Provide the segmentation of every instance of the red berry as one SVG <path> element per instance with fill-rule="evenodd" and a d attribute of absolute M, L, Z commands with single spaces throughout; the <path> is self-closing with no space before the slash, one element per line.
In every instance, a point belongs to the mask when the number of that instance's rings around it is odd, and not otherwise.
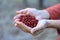
<path fill-rule="evenodd" d="M 25 15 L 20 17 L 20 21 L 27 25 L 28 26 L 32 28 L 36 26 L 38 22 L 38 20 L 35 20 L 37 19 L 33 16 L 29 15 Z"/>

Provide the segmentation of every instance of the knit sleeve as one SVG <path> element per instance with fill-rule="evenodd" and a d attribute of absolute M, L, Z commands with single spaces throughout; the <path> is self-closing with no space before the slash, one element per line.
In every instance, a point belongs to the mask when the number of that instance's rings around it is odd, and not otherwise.
<path fill-rule="evenodd" d="M 60 4 L 56 4 L 58 5 L 55 5 L 46 9 L 48 11 L 50 15 L 50 19 L 60 19 Z"/>

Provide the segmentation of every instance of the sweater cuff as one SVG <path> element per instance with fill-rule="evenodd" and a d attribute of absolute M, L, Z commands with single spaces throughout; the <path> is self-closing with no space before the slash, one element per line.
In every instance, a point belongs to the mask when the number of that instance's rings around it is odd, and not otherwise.
<path fill-rule="evenodd" d="M 60 4 L 57 4 L 57 5 L 50 7 L 46 9 L 49 13 L 50 15 L 50 19 L 58 19 L 60 16 Z"/>

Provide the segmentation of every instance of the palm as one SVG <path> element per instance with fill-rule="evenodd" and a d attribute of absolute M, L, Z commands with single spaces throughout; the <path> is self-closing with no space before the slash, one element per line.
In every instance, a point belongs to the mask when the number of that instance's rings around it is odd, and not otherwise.
<path fill-rule="evenodd" d="M 42 21 L 38 22 L 38 23 L 36 27 L 32 28 L 29 27 L 24 24 L 24 23 L 18 21 L 20 20 L 18 20 L 21 15 L 28 15 L 26 14 L 33 16 L 35 16 L 37 20 L 41 20 L 42 18 L 39 13 L 36 9 L 23 9 L 25 10 L 17 11 L 18 15 L 14 17 L 16 26 L 18 26 L 18 29 L 19 28 L 26 32 L 31 33 L 33 35 L 39 34 L 38 33 L 43 31 L 43 30 L 46 26 L 47 21 L 46 23 L 46 21 L 43 21 L 41 22 Z M 18 24 L 19 24 L 20 25 L 18 25 Z M 42 24 L 43 24 L 43 25 L 42 26 Z"/>
<path fill-rule="evenodd" d="M 17 14 L 21 14 L 28 15 L 35 16 L 37 20 L 38 18 L 38 20 L 42 19 L 42 18 L 38 10 L 34 8 L 27 8 L 16 12 Z"/>

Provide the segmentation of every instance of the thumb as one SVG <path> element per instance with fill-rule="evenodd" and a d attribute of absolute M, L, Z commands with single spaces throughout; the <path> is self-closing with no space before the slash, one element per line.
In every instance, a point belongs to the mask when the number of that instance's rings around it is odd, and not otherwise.
<path fill-rule="evenodd" d="M 46 20 L 40 20 L 37 25 L 37 26 L 32 29 L 31 32 L 32 33 L 34 33 L 39 30 L 39 31 L 44 29 L 45 28 Z"/>
<path fill-rule="evenodd" d="M 19 11 L 16 11 L 16 14 L 27 14 L 28 10 L 23 9 Z"/>
<path fill-rule="evenodd" d="M 19 25 L 17 26 L 22 29 L 24 31 L 30 33 L 30 30 L 33 28 L 28 27 L 28 26 L 21 22 L 18 21 L 15 23 Z"/>

